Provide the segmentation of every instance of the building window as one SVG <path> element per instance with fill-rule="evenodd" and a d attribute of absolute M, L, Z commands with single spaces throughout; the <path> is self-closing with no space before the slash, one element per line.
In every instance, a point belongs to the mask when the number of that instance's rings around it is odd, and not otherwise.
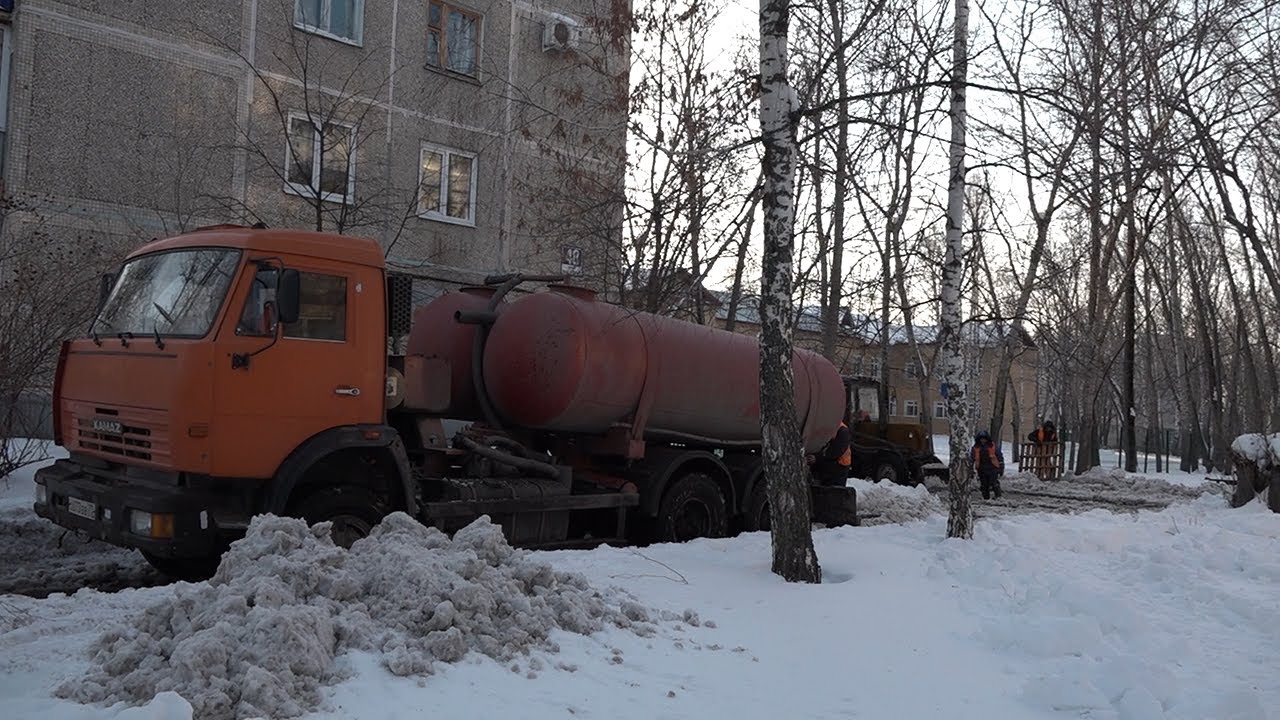
<path fill-rule="evenodd" d="M 905 374 L 907 378 L 919 378 L 926 375 L 927 371 L 923 366 L 918 359 L 910 359 L 907 363 L 904 369 Z"/>
<path fill-rule="evenodd" d="M 889 416 L 897 416 L 897 400 L 892 398 L 889 402 Z"/>
<path fill-rule="evenodd" d="M 936 401 L 934 404 L 934 418 L 942 419 L 947 417 L 946 404 L 942 401 Z"/>
<path fill-rule="evenodd" d="M 870 376 L 877 379 L 881 378 L 882 361 L 880 357 L 872 357 L 870 365 Z"/>
<path fill-rule="evenodd" d="M 295 27 L 360 46 L 362 40 L 363 10 L 364 0 L 295 0 Z"/>
<path fill-rule="evenodd" d="M 476 155 L 448 148 L 423 144 L 420 156 L 420 189 L 418 203 L 418 215 L 424 218 L 469 225 L 475 224 Z"/>
<path fill-rule="evenodd" d="M 918 401 L 914 400 L 905 400 L 904 416 L 910 418 L 919 418 L 919 406 Z"/>
<path fill-rule="evenodd" d="M 427 40 L 427 62 L 429 66 L 475 77 L 478 73 L 481 16 L 447 3 L 431 1 L 429 5 Z"/>
<path fill-rule="evenodd" d="M 354 191 L 354 127 L 336 123 L 319 123 L 304 115 L 290 114 L 289 119 L 288 139 L 286 151 L 287 190 L 308 197 L 334 202 L 348 202 Z"/>

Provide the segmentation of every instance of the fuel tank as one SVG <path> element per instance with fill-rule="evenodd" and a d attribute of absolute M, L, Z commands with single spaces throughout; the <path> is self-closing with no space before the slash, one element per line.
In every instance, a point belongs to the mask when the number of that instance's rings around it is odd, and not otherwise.
<path fill-rule="evenodd" d="M 601 434 L 618 425 L 641 424 L 644 438 L 686 439 L 729 444 L 751 444 L 760 440 L 759 347 L 756 338 L 596 301 L 592 292 L 562 285 L 507 303 L 491 329 L 482 361 L 485 385 L 496 410 L 504 420 L 527 428 L 574 433 Z M 834 435 L 844 413 L 844 385 L 833 365 L 817 354 L 798 349 L 794 354 L 795 402 L 806 451 L 817 451 Z"/>

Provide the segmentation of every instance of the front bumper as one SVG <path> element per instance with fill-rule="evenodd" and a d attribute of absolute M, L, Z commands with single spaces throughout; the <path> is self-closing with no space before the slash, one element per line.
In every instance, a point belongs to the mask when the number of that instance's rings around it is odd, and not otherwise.
<path fill-rule="evenodd" d="M 36 472 L 35 482 L 45 488 L 44 502 L 35 502 L 34 509 L 36 514 L 66 528 L 86 533 L 92 537 L 122 547 L 133 548 L 166 558 L 201 557 L 222 552 L 233 535 L 232 529 L 219 527 L 217 498 L 182 486 L 164 486 L 142 483 L 96 474 L 72 460 L 61 460 Z M 130 528 L 130 510 L 173 514 L 173 538 L 154 538 L 134 533 Z M 73 503 L 80 514 L 72 513 Z"/>

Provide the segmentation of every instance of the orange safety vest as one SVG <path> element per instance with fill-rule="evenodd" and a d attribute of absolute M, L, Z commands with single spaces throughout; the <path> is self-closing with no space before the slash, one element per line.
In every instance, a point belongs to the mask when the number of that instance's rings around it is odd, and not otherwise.
<path fill-rule="evenodd" d="M 851 442 L 850 446 L 846 448 L 837 461 L 839 465 L 846 467 L 850 467 L 852 458 L 851 449 Z M 848 429 L 846 424 L 842 421 L 841 428 Z"/>
<path fill-rule="evenodd" d="M 998 469 L 1001 467 L 1001 463 L 996 454 L 996 445 L 990 444 L 987 449 L 993 466 Z M 980 464 L 980 447 L 975 446 L 972 451 L 974 467 L 978 467 Z"/>

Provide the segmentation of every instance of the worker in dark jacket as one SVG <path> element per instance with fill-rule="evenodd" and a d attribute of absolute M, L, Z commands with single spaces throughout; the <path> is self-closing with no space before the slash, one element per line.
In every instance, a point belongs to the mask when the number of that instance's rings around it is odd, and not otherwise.
<path fill-rule="evenodd" d="M 1040 445 L 1057 442 L 1058 437 L 1054 423 L 1049 420 L 1045 420 L 1040 428 L 1033 430 L 1028 436 L 1028 440 Z"/>
<path fill-rule="evenodd" d="M 825 486 L 844 486 L 848 479 L 852 460 L 851 441 L 851 432 L 845 423 L 841 422 L 836 434 L 816 456 L 810 456 L 812 474 L 817 484 Z"/>
<path fill-rule="evenodd" d="M 987 431 L 981 430 L 976 434 L 975 443 L 971 452 L 971 458 L 975 475 L 980 479 L 980 490 L 984 499 L 990 499 L 993 492 L 996 499 L 1000 498 L 1001 492 L 999 477 L 1003 472 L 1004 460 L 1001 449 L 995 444 Z"/>

